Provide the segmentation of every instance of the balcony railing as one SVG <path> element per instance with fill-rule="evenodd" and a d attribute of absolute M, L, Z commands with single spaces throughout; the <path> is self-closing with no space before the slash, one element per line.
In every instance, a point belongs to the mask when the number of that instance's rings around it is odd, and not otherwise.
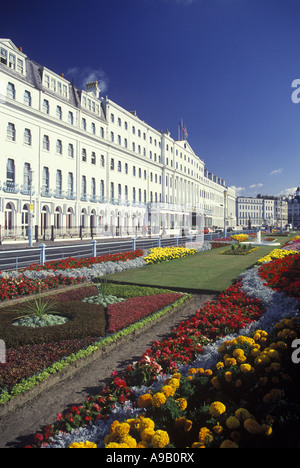
<path fill-rule="evenodd" d="M 41 196 L 50 198 L 51 196 L 52 198 L 53 194 L 52 189 L 50 189 L 47 187 L 43 187 L 40 192 Z"/>
<path fill-rule="evenodd" d="M 5 181 L 3 185 L 3 191 L 7 193 L 11 193 L 15 194 L 19 192 L 19 184 L 15 184 L 14 182 L 10 181 Z"/>
<path fill-rule="evenodd" d="M 29 197 L 30 193 L 30 186 L 25 185 L 21 185 L 20 192 L 20 193 L 24 195 L 28 195 Z M 35 188 L 33 185 L 31 189 L 31 194 L 34 195 L 35 195 Z"/>

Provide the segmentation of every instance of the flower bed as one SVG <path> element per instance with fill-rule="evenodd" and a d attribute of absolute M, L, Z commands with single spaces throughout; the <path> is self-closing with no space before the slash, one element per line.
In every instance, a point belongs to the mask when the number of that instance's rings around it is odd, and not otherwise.
<path fill-rule="evenodd" d="M 70 257 L 66 259 L 55 261 L 47 262 L 43 265 L 33 264 L 24 269 L 24 271 L 32 271 L 53 270 L 53 271 L 60 270 L 73 269 L 84 268 L 82 267 L 88 268 L 93 265 L 105 262 L 115 262 L 120 261 L 124 262 L 128 260 L 132 260 L 139 257 L 143 256 L 144 252 L 142 249 L 138 249 L 132 251 L 113 254 L 101 255 L 101 256 L 85 258 L 74 258 Z"/>
<path fill-rule="evenodd" d="M 64 277 L 63 275 L 59 275 L 45 278 L 40 280 L 33 280 L 20 275 L 16 278 L 0 278 L 0 301 L 4 301 L 12 299 L 16 299 L 21 297 L 39 293 L 40 292 L 44 292 L 52 289 L 56 289 L 61 286 L 64 286 L 81 283 L 81 282 L 85 281 L 85 278 L 79 277 L 74 278 L 72 277 Z"/>
<path fill-rule="evenodd" d="M 187 256 L 197 254 L 197 249 L 192 249 L 181 247 L 166 247 L 162 248 L 154 248 L 149 250 L 149 254 L 145 258 L 146 264 L 157 264 L 166 261 L 182 258 Z"/>
<path fill-rule="evenodd" d="M 6 362 L 0 365 L 0 404 L 4 404 L 16 395 L 22 393 L 36 385 L 53 373 L 63 369 L 75 360 L 87 356 L 109 342 L 107 331 L 112 335 L 111 340 L 117 339 L 117 331 L 125 328 L 131 326 L 133 330 L 144 323 L 136 324 L 140 320 L 153 314 L 153 321 L 155 317 L 155 311 L 159 315 L 165 314 L 170 306 L 179 305 L 180 300 L 185 300 L 188 296 L 154 288 L 141 288 L 135 287 L 133 291 L 128 291 L 129 286 L 109 285 L 110 290 L 119 295 L 122 291 L 126 297 L 135 294 L 148 295 L 139 297 L 132 297 L 122 303 L 122 307 L 109 306 L 106 314 L 102 306 L 94 303 L 83 302 L 84 298 L 92 297 L 99 292 L 96 285 L 90 285 L 47 296 L 47 300 L 55 300 L 56 305 L 55 310 L 61 313 L 69 319 L 67 323 L 57 326 L 40 327 L 36 329 L 25 327 L 14 327 L 13 322 L 20 313 L 20 304 L 17 308 L 13 306 L 1 308 L 0 335 L 6 344 Z"/>
<path fill-rule="evenodd" d="M 107 310 L 108 332 L 109 334 L 115 333 L 131 324 L 136 322 L 145 317 L 173 303 L 184 296 L 182 295 L 184 294 L 173 293 L 169 294 L 163 294 L 131 298 L 123 302 L 108 305 Z"/>
<path fill-rule="evenodd" d="M 243 242 L 248 240 L 249 236 L 246 234 L 237 234 L 235 235 L 231 235 L 231 238 L 237 241 L 238 242 Z"/>
<path fill-rule="evenodd" d="M 261 281 L 256 268 L 242 274 L 241 281 L 224 292 L 215 303 L 209 304 L 192 319 L 179 325 L 170 338 L 160 343 L 155 343 L 136 366 L 130 366 L 125 375 L 121 378 L 114 372 L 110 383 L 103 392 L 58 417 L 56 423 L 47 427 L 43 434 L 37 434 L 33 446 L 65 447 L 74 446 L 80 447 L 89 442 L 86 446 L 101 447 L 111 444 L 110 448 L 183 447 L 203 448 L 208 447 L 256 447 L 293 447 L 290 435 L 299 428 L 299 369 L 291 364 L 291 341 L 299 335 L 299 307 L 294 308 L 284 294 L 279 302 L 276 292 L 266 294 L 267 287 L 254 282 Z M 247 295 L 243 290 L 249 281 L 251 286 Z M 263 304 L 256 295 L 264 297 Z M 256 298 L 250 298 L 250 289 Z M 286 317 L 281 322 L 283 310 Z M 202 353 L 198 344 L 202 341 Z"/>
<path fill-rule="evenodd" d="M 259 248 L 257 247 L 252 247 L 252 245 L 251 244 L 247 244 L 241 245 L 242 244 L 238 244 L 236 245 L 232 245 L 230 249 L 225 250 L 219 253 L 222 255 L 246 255 L 251 253 L 257 250 Z"/>
<path fill-rule="evenodd" d="M 299 294 L 300 288 L 300 254 L 290 255 L 288 257 L 282 258 L 277 259 L 269 263 L 262 265 L 259 270 L 259 273 L 261 277 L 268 286 L 277 291 L 283 291 L 289 296 L 298 298 L 300 300 Z"/>

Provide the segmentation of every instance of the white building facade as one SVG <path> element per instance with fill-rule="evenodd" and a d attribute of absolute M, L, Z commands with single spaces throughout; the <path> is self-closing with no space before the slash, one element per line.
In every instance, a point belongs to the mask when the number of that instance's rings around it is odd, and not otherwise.
<path fill-rule="evenodd" d="M 286 224 L 288 219 L 288 205 L 287 200 L 279 197 L 269 196 L 259 196 L 255 197 L 237 197 L 236 202 L 237 225 L 243 228 L 258 228 L 264 226 L 280 228 Z"/>
<path fill-rule="evenodd" d="M 158 131 L 139 119 L 135 112 L 129 112 L 107 98 L 102 98 L 96 82 L 88 83 L 85 90 L 80 89 L 63 77 L 31 60 L 8 39 L 0 39 L 0 130 L 1 152 L 0 189 L 0 216 L 1 238 L 27 239 L 30 225 L 35 240 L 63 237 L 104 236 L 113 235 L 124 236 L 156 234 L 180 234 L 194 227 L 215 226 L 222 227 L 235 225 L 235 191 L 225 185 L 225 181 L 207 172 L 204 163 L 194 152 L 186 140 L 174 140 L 168 131 Z"/>

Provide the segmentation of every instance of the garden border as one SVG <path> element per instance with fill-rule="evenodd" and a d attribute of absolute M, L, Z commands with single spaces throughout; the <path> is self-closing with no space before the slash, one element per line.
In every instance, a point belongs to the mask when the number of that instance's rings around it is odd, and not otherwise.
<path fill-rule="evenodd" d="M 80 370 L 89 365 L 102 356 L 106 355 L 124 343 L 133 340 L 135 336 L 138 336 L 146 330 L 156 325 L 162 320 L 184 307 L 187 301 L 191 300 L 192 296 L 187 294 L 175 302 L 117 332 L 102 339 L 84 350 L 81 350 L 67 357 L 63 360 L 59 361 L 43 371 L 36 376 L 36 382 L 29 388 L 15 395 L 10 394 L 8 400 L 4 403 L 0 404 L 0 418 L 31 401 L 46 391 L 54 387 L 58 381 L 63 381 L 75 376 Z M 61 363 L 64 360 L 65 366 L 63 369 L 55 370 L 56 365 Z M 76 356 L 86 352 L 89 355 L 76 357 Z M 96 346 L 97 350 L 87 350 Z M 47 374 L 44 378 L 43 379 L 43 374 Z M 30 381 L 29 377 L 26 381 Z M 45 293 L 50 295 L 50 292 Z"/>

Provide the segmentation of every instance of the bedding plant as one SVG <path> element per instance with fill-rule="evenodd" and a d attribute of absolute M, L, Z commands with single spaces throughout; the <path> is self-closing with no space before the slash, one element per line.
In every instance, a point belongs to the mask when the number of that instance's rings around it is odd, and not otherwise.
<path fill-rule="evenodd" d="M 273 294 L 274 299 L 266 303 L 243 292 L 243 278 L 229 288 L 213 303 L 209 303 L 191 319 L 182 323 L 174 329 L 169 339 L 157 342 L 144 354 L 139 362 L 131 365 L 120 376 L 114 371 L 108 386 L 101 394 L 89 398 L 82 404 L 58 416 L 56 423 L 48 426 L 42 434 L 37 434 L 31 447 L 110 448 L 177 448 L 181 447 L 198 448 L 256 448 L 291 447 L 299 445 L 299 373 L 291 358 L 291 345 L 299 333 L 299 306 L 294 306 L 294 313 L 290 301 L 298 301 L 299 297 L 285 288 L 280 302 L 289 304 L 289 310 L 285 310 L 285 318 L 278 317 L 274 314 L 278 301 L 279 287 Z M 260 296 L 260 288 L 254 288 Z M 288 311 L 295 314 L 289 317 Z M 279 307 L 277 315 L 282 313 Z"/>

